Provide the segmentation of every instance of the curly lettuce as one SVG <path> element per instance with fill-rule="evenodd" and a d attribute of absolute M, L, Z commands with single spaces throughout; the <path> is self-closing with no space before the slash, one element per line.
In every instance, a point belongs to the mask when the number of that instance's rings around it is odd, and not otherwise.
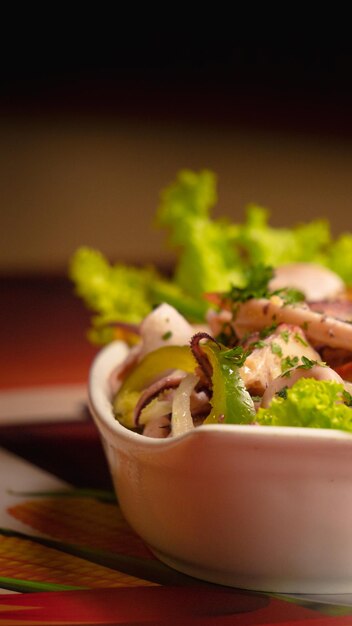
<path fill-rule="evenodd" d="M 329 266 L 344 278 L 346 282 L 352 284 L 351 263 L 347 263 L 352 256 L 352 236 L 346 235 L 336 242 L 332 241 L 329 223 L 325 219 L 315 220 L 289 228 L 280 228 L 269 226 L 269 211 L 263 207 L 253 204 L 248 206 L 244 222 L 238 224 L 210 217 L 217 200 L 216 177 L 213 172 L 206 170 L 197 173 L 187 170 L 182 170 L 175 181 L 161 193 L 161 198 L 156 217 L 156 224 L 168 231 L 170 245 L 176 249 L 178 255 L 173 280 L 184 292 L 200 297 L 205 291 L 227 291 L 232 285 L 242 287 L 245 283 L 245 274 L 250 265 L 262 265 L 276 267 L 283 264 L 295 262 L 314 262 Z"/>
<path fill-rule="evenodd" d="M 138 268 L 119 263 L 111 265 L 100 252 L 86 247 L 79 248 L 71 260 L 69 272 L 77 293 L 94 313 L 91 337 L 94 341 L 105 342 L 114 337 L 109 324 L 116 321 L 132 323 L 139 323 L 159 302 L 167 302 L 175 307 L 191 321 L 203 321 L 207 307 L 202 297 L 205 292 L 227 292 L 232 289 L 246 287 L 249 268 L 255 265 L 276 267 L 282 264 L 302 261 L 320 263 L 329 267 L 341 276 L 347 285 L 352 285 L 352 235 L 347 233 L 335 241 L 331 237 L 329 225 L 326 220 L 316 220 L 290 228 L 275 228 L 269 225 L 269 210 L 257 205 L 248 206 L 244 223 L 234 223 L 212 217 L 211 212 L 217 201 L 217 180 L 215 174 L 208 170 L 197 172 L 182 169 L 174 182 L 161 192 L 159 205 L 156 215 L 156 225 L 168 232 L 169 244 L 177 251 L 177 261 L 172 278 L 163 276 L 153 268 Z"/>
<path fill-rule="evenodd" d="M 268 223 L 270 212 L 263 207 L 251 204 L 247 208 L 245 222 L 238 227 L 238 235 L 234 244 L 245 251 L 248 263 L 269 265 L 274 267 L 288 263 L 303 261 L 326 263 L 326 248 L 331 240 L 329 225 L 326 220 L 316 220 L 306 224 L 300 224 L 292 228 L 273 228 Z"/>
<path fill-rule="evenodd" d="M 267 409 L 260 408 L 257 413 L 256 420 L 260 425 L 273 426 L 283 426 L 336 429 L 352 432 L 352 408 L 347 400 L 343 385 L 334 381 L 319 381 L 309 378 L 300 378 L 292 387 L 287 389 L 286 398 L 275 396 Z"/>
<path fill-rule="evenodd" d="M 332 243 L 329 252 L 328 264 L 331 269 L 341 276 L 341 277 L 347 285 L 352 286 L 352 234 L 348 233 L 344 233 L 336 240 L 338 241 Z"/>
<path fill-rule="evenodd" d="M 156 217 L 156 222 L 158 226 L 167 228 L 169 235 L 169 243 L 178 250 L 178 261 L 175 268 L 174 279 L 175 283 L 188 294 L 193 294 L 198 297 L 207 291 L 225 291 L 231 283 L 241 283 L 243 279 L 243 271 L 240 253 L 232 243 L 237 233 L 237 227 L 223 220 L 217 220 L 211 219 L 210 212 L 217 200 L 216 183 L 216 177 L 214 173 L 207 170 L 196 173 L 188 170 L 184 170 L 179 173 L 176 181 L 161 193 L 161 200 Z"/>
<path fill-rule="evenodd" d="M 140 268 L 119 264 L 111 265 L 101 252 L 88 247 L 81 247 L 74 253 L 69 266 L 69 276 L 75 285 L 76 294 L 83 300 L 87 308 L 95 313 L 92 319 L 92 327 L 89 332 L 89 339 L 94 343 L 103 344 L 115 339 L 113 322 L 125 322 L 131 324 L 137 324 L 157 305 L 163 302 L 167 302 L 175 307 L 190 320 L 199 321 L 204 319 L 207 306 L 205 302 L 183 292 L 177 284 L 160 276 L 154 268 Z"/>
<path fill-rule="evenodd" d="M 155 281 L 155 272 L 150 269 L 140 269 L 119 264 L 110 265 L 106 258 L 99 251 L 86 247 L 81 247 L 74 253 L 69 266 L 69 276 L 74 283 L 77 295 L 81 297 L 87 308 L 96 313 L 92 320 L 92 327 L 89 333 L 89 339 L 94 343 L 105 343 L 111 341 L 114 337 L 112 323 L 117 321 L 122 322 L 137 323 L 150 312 L 149 292 L 151 283 Z"/>

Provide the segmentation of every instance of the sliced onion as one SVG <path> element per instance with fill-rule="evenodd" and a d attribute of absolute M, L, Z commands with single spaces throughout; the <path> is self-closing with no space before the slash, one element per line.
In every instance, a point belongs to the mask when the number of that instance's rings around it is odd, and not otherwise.
<path fill-rule="evenodd" d="M 159 400 L 158 398 L 154 398 L 152 401 L 143 408 L 140 414 L 138 422 L 141 425 L 145 425 L 155 418 L 159 418 L 171 414 L 172 408 L 172 404 L 171 399 L 163 400 Z"/>
<path fill-rule="evenodd" d="M 153 383 L 146 389 L 141 394 L 134 410 L 134 421 L 136 426 L 139 426 L 141 412 L 149 404 L 162 393 L 171 389 L 177 388 L 186 374 L 179 370 L 174 370 L 171 374 L 163 377 Z M 170 406 L 170 410 L 166 414 L 171 413 L 171 403 Z"/>
<path fill-rule="evenodd" d="M 172 436 L 180 435 L 194 428 L 193 420 L 190 409 L 190 398 L 193 391 L 199 380 L 197 376 L 193 374 L 188 374 L 182 381 L 174 394 L 172 406 L 171 431 Z"/>

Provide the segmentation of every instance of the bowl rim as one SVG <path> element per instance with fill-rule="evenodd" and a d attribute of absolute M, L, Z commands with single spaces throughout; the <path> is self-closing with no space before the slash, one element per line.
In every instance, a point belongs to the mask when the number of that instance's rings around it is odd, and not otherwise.
<path fill-rule="evenodd" d="M 121 425 L 114 415 L 111 402 L 111 393 L 109 393 L 109 379 L 113 371 L 124 359 L 128 355 L 129 347 L 124 341 L 116 340 L 103 347 L 94 358 L 89 371 L 88 388 L 88 398 L 89 408 L 97 424 L 122 440 L 150 448 L 164 448 L 171 447 L 181 442 L 202 435 L 216 433 L 217 437 L 236 438 L 236 440 L 248 439 L 253 440 L 275 440 L 277 446 L 277 439 L 294 441 L 299 445 L 305 442 L 332 443 L 352 446 L 352 433 L 336 429 L 311 428 L 282 426 L 266 426 L 226 424 L 199 426 L 192 430 L 172 438 L 158 438 L 146 437 Z"/>

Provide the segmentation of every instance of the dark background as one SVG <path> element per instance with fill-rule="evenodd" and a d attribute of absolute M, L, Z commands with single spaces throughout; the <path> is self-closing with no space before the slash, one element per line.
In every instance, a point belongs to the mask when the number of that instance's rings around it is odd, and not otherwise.
<path fill-rule="evenodd" d="M 282 40 L 278 43 L 248 39 L 247 44 L 239 44 L 234 32 L 232 38 L 214 34 L 200 38 L 189 32 L 144 34 L 109 30 L 105 38 L 101 27 L 97 32 L 62 34 L 46 29 L 35 31 L 1 43 L 2 57 L 0 92 L 2 111 L 21 114 L 70 113 L 118 114 L 131 115 L 141 118 L 172 118 L 198 120 L 219 124 L 243 124 L 304 130 L 308 132 L 351 133 L 351 118 L 350 111 L 352 91 L 351 79 L 352 59 L 351 45 L 328 41 L 304 43 L 298 33 L 294 43 Z"/>
<path fill-rule="evenodd" d="M 27 21 L 19 10 L 20 20 L 4 21 L 1 41 L 0 112 L 0 229 L 3 239 L 0 249 L 0 273 L 65 273 L 68 258 L 80 243 L 99 248 L 113 260 L 142 263 L 172 264 L 173 256 L 165 245 L 165 237 L 153 229 L 152 223 L 160 189 L 173 180 L 178 170 L 187 167 L 197 170 L 207 167 L 217 172 L 219 181 L 219 205 L 213 210 L 216 217 L 225 215 L 237 222 L 243 218 L 245 204 L 254 201 L 271 208 L 272 224 L 280 226 L 327 216 L 335 234 L 351 229 L 352 161 L 351 82 L 352 52 L 342 35 L 338 44 L 322 33 L 319 42 L 296 31 L 290 38 L 282 31 L 280 41 L 273 40 L 264 28 L 259 38 L 247 22 L 233 22 L 225 14 L 221 20 L 227 31 L 215 24 L 207 30 L 186 20 L 173 34 L 169 28 L 173 15 L 151 31 L 136 7 L 131 7 L 139 23 L 122 21 L 101 10 L 95 25 L 92 11 L 89 26 L 66 9 L 54 8 L 50 18 Z"/>

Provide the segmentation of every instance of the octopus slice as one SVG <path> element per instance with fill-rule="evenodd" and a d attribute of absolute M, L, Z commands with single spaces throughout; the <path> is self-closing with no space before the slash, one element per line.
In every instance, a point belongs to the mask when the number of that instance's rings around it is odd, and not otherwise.
<path fill-rule="evenodd" d="M 271 385 L 272 381 L 282 375 L 282 366 L 283 360 L 287 357 L 301 359 L 302 355 L 313 361 L 320 360 L 320 356 L 307 342 L 304 334 L 300 327 L 284 324 L 280 324 L 271 335 L 267 337 L 264 341 L 258 341 L 259 336 L 251 336 L 244 344 L 244 348 L 250 349 L 252 345 L 256 346 L 246 360 L 244 364 L 240 369 L 240 373 L 247 389 L 256 395 L 262 395 L 266 388 Z"/>
<path fill-rule="evenodd" d="M 331 316 L 344 321 L 351 322 L 352 320 L 352 301 L 347 299 L 338 299 L 340 300 L 328 301 L 322 301 L 310 302 L 309 306 L 311 310 Z"/>
<path fill-rule="evenodd" d="M 307 300 L 312 301 L 335 298 L 344 291 L 344 283 L 338 275 L 329 269 L 320 265 L 312 263 L 293 263 L 281 266 L 275 269 L 275 276 L 270 282 L 270 289 L 273 291 L 287 287 L 297 289 L 301 291 L 305 294 Z"/>
<path fill-rule="evenodd" d="M 146 354 L 164 346 L 177 345 L 187 345 L 194 333 L 194 329 L 176 309 L 165 303 L 159 306 L 146 317 L 141 324 L 140 328 L 141 342 L 139 355 L 139 359 L 146 355 Z"/>
<path fill-rule="evenodd" d="M 182 315 L 173 307 L 165 303 L 160 305 L 144 318 L 138 329 L 141 341 L 130 349 L 127 357 L 119 367 L 115 369 L 111 376 L 111 387 L 113 394 L 115 394 L 126 376 L 131 372 L 141 359 L 149 353 L 161 347 L 176 345 L 187 345 L 195 331 L 194 327 L 190 325 Z"/>
<path fill-rule="evenodd" d="M 306 304 L 287 304 L 278 296 L 273 296 L 269 299 L 251 299 L 243 303 L 238 304 L 232 325 L 240 338 L 249 332 L 259 331 L 274 324 L 285 323 L 301 327 L 310 343 L 314 345 L 325 345 L 335 348 L 343 348 L 352 351 L 352 324 L 328 315 L 314 311 Z"/>

